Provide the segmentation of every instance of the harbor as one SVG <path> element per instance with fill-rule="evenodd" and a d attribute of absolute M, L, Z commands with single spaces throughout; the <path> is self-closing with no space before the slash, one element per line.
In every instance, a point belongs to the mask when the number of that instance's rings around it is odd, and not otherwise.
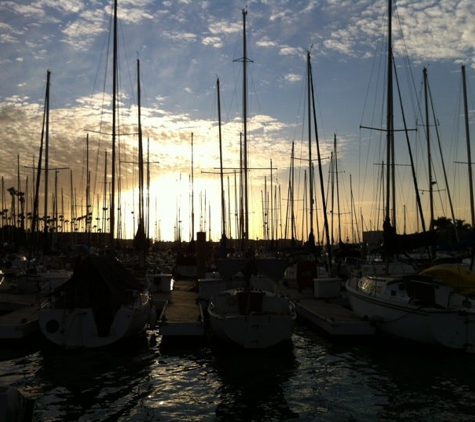
<path fill-rule="evenodd" d="M 3 341 L 0 353 L 0 380 L 3 385 L 10 385 L 20 390 L 24 396 L 34 399 L 33 420 L 70 422 L 84 420 L 150 421 L 154 420 L 175 421 L 276 420 L 280 421 L 351 420 L 360 422 L 382 420 L 401 422 L 409 420 L 470 420 L 475 414 L 471 401 L 475 376 L 471 357 L 410 346 L 389 340 L 385 342 L 376 341 L 377 336 L 331 336 L 304 323 L 297 323 L 289 349 L 280 350 L 245 351 L 232 348 L 218 348 L 213 344 L 189 337 L 184 341 L 163 341 L 159 336 L 154 344 L 144 339 L 125 346 L 96 350 L 67 351 L 52 347 L 41 338 L 19 342 Z M 185 292 L 189 299 L 197 294 Z M 192 315 L 199 315 L 195 306 Z"/>
<path fill-rule="evenodd" d="M 313 329 L 320 330 L 330 336 L 371 336 L 375 334 L 374 327 L 343 306 L 345 300 L 338 288 L 338 294 L 333 297 L 317 298 L 313 289 L 309 288 L 301 290 L 285 288 L 284 293 L 295 303 L 298 316 L 301 321 L 310 325 Z M 195 281 L 179 281 L 173 283 L 173 290 L 166 292 L 157 292 L 153 294 L 159 315 L 157 326 L 159 333 L 165 338 L 179 338 L 184 336 L 197 337 L 202 337 L 206 335 L 207 329 L 205 313 L 206 301 L 201 301 Z M 333 280 L 336 284 L 340 285 L 340 280 Z"/>
<path fill-rule="evenodd" d="M 153 1 L 25 2 L 2 2 L 2 80 L 0 96 L 2 123 L 0 238 L 0 422 L 178 421 L 221 422 L 317 421 L 342 422 L 475 421 L 475 206 L 471 149 L 475 36 L 470 18 L 475 15 L 474 0 L 418 2 L 253 1 L 244 6 L 231 2 Z"/>
<path fill-rule="evenodd" d="M 156 328 L 159 334 L 165 338 L 196 337 L 205 337 L 207 332 L 206 309 L 206 301 L 200 298 L 198 286 L 199 281 L 187 280 L 174 281 L 170 275 L 163 275 L 171 286 L 165 291 L 153 291 L 152 296 L 157 314 Z M 338 288 L 338 294 L 332 297 L 315 297 L 314 289 L 308 288 L 301 290 L 284 288 L 283 292 L 295 303 L 299 319 L 309 324 L 315 329 L 321 330 L 331 336 L 361 336 L 374 335 L 374 328 L 368 322 L 363 320 L 341 304 L 346 301 Z M 39 332 L 38 319 L 38 298 L 32 294 L 7 293 L 10 289 L 0 286 L 0 340 L 24 339 Z M 340 279 L 332 281 L 340 286 Z"/>

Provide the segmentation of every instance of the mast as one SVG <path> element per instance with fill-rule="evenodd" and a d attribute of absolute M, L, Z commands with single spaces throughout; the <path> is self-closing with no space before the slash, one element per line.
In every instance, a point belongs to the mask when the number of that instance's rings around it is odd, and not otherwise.
<path fill-rule="evenodd" d="M 295 223 L 294 200 L 294 166 L 295 154 L 294 149 L 295 145 L 293 140 L 292 144 L 291 155 L 291 162 L 289 178 L 290 178 L 290 184 L 289 188 L 290 194 L 290 203 L 291 223 L 291 238 L 292 246 L 294 246 L 295 238 Z"/>
<path fill-rule="evenodd" d="M 235 60 L 243 63 L 243 84 L 242 88 L 243 104 L 243 172 L 244 192 L 242 200 L 243 202 L 243 232 L 242 234 L 244 243 L 248 240 L 249 232 L 249 218 L 248 195 L 248 164 L 247 141 L 247 63 L 253 61 L 247 58 L 246 22 L 247 8 L 242 8 L 243 26 L 243 56 L 241 59 Z"/>
<path fill-rule="evenodd" d="M 194 173 L 193 152 L 193 148 L 194 144 L 193 137 L 193 131 L 191 134 L 191 242 L 195 241 L 194 240 L 194 234 L 195 230 L 194 225 L 195 221 L 194 208 Z"/>
<path fill-rule="evenodd" d="M 89 156 L 89 134 L 87 134 L 86 139 L 86 223 L 87 243 L 89 243 L 90 239 L 91 226 L 92 220 L 92 212 L 90 212 L 91 207 L 90 184 Z"/>
<path fill-rule="evenodd" d="M 107 151 L 104 151 L 104 181 L 103 204 L 102 211 L 103 209 L 102 216 L 102 233 L 106 233 L 107 228 L 106 224 L 107 220 L 106 210 L 107 212 L 107 185 L 108 187 L 107 178 L 107 162 L 108 164 L 107 157 Z M 105 246 L 107 245 L 106 243 Z"/>
<path fill-rule="evenodd" d="M 340 208 L 339 187 L 338 166 L 337 145 L 337 138 L 335 133 L 334 136 L 334 145 L 335 167 L 336 188 L 337 202 L 337 212 L 338 234 L 338 240 L 340 246 L 342 244 L 341 231 L 341 213 Z"/>
<path fill-rule="evenodd" d="M 310 78 L 312 101 L 311 105 L 313 113 L 313 120 L 314 126 L 317 151 L 318 166 L 319 172 L 320 186 L 322 206 L 323 211 L 324 223 L 324 231 L 326 239 L 327 251 L 327 261 L 328 269 L 331 270 L 332 256 L 332 246 L 330 240 L 329 227 L 328 222 L 327 209 L 325 195 L 324 182 L 323 177 L 321 155 L 319 145 L 319 141 L 317 123 L 314 92 L 313 79 L 310 62 L 309 61 L 310 73 Z"/>
<path fill-rule="evenodd" d="M 427 74 L 427 70 L 425 67 L 423 70 L 424 87 L 425 109 L 426 131 L 427 150 L 428 158 L 428 167 L 429 189 L 430 213 L 430 217 L 429 230 L 432 230 L 434 225 L 434 216 L 433 193 L 432 163 L 431 153 L 430 136 L 429 113 L 428 88 Z"/>
<path fill-rule="evenodd" d="M 45 101 L 45 170 L 44 203 L 44 244 L 43 253 L 45 254 L 49 252 L 48 231 L 48 184 L 49 162 L 49 112 L 50 106 L 49 102 L 50 98 L 50 77 L 51 73 L 49 70 L 47 73 L 47 87 Z"/>
<path fill-rule="evenodd" d="M 113 35 L 113 69 L 112 104 L 112 171 L 111 189 L 110 212 L 110 221 L 109 242 L 109 246 L 113 249 L 115 246 L 114 242 L 115 220 L 115 209 L 116 171 L 116 132 L 117 88 L 117 55 L 118 51 L 117 42 L 117 0 L 114 0 Z"/>
<path fill-rule="evenodd" d="M 43 147 L 47 142 L 48 135 L 49 129 L 49 96 L 50 78 L 51 72 L 47 69 L 47 77 L 43 121 L 41 137 L 40 150 L 38 161 L 36 182 L 34 200 L 33 208 L 32 231 L 34 234 L 38 230 L 39 198 L 39 193 L 41 173 L 42 162 L 43 156 Z M 47 212 L 47 195 L 45 195 L 45 219 Z M 44 224 L 45 225 L 44 232 L 47 233 L 46 222 L 46 218 Z M 47 176 L 45 178 L 45 185 L 47 185 Z M 45 166 L 48 164 L 45 162 Z"/>
<path fill-rule="evenodd" d="M 219 78 L 217 78 L 216 87 L 217 85 L 217 96 L 218 118 L 219 144 L 220 162 L 220 176 L 221 198 L 221 207 L 222 239 L 224 240 L 226 237 L 226 219 L 224 190 L 223 169 L 222 139 L 221 116 L 220 93 L 220 85 Z"/>
<path fill-rule="evenodd" d="M 308 242 L 309 246 L 313 249 L 315 242 L 313 221 L 314 223 L 313 214 L 314 195 L 313 190 L 313 170 L 312 165 L 311 130 L 311 86 L 310 82 L 311 74 L 311 70 L 310 51 L 307 51 L 307 96 L 308 110 L 307 109 L 308 116 L 308 143 L 309 159 L 308 163 L 309 167 L 309 208 L 310 230 L 308 238 Z"/>
<path fill-rule="evenodd" d="M 423 71 L 424 88 L 425 110 L 426 132 L 427 151 L 428 157 L 428 168 L 429 190 L 429 199 L 430 217 L 429 230 L 432 231 L 434 227 L 434 213 L 433 190 L 432 163 L 431 153 L 430 136 L 429 113 L 428 88 L 428 83 L 427 70 L 424 66 Z M 430 248 L 428 248 L 429 257 L 431 260 L 435 258 L 435 245 L 431 244 Z"/>
<path fill-rule="evenodd" d="M 138 152 L 139 156 L 138 158 L 139 172 L 139 227 L 144 224 L 144 196 L 143 192 L 144 188 L 144 174 L 143 151 L 143 140 L 142 136 L 141 115 L 141 97 L 140 74 L 140 60 L 137 60 L 137 83 L 138 113 L 138 144 L 139 150 Z"/>
<path fill-rule="evenodd" d="M 272 244 L 273 246 L 274 238 L 274 228 L 275 230 L 274 223 L 274 206 L 275 206 L 273 198 L 273 177 L 272 158 L 270 161 L 270 224 L 271 238 Z"/>
<path fill-rule="evenodd" d="M 145 233 L 144 214 L 144 171 L 143 148 L 143 144 L 141 120 L 141 97 L 140 74 L 140 61 L 137 59 L 137 82 L 138 114 L 138 156 L 139 178 L 139 217 L 138 226 L 134 241 L 134 247 L 145 254 L 147 247 L 147 238 Z"/>
<path fill-rule="evenodd" d="M 244 155 L 243 159 L 244 169 L 244 238 L 247 242 L 249 234 L 249 222 L 248 218 L 249 214 L 248 201 L 248 174 L 247 169 L 248 165 L 247 140 L 247 53 L 246 30 L 246 21 L 247 9 L 242 9 L 243 21 L 243 131 L 244 129 L 243 135 Z"/>
<path fill-rule="evenodd" d="M 395 189 L 392 188 L 391 182 L 394 182 L 394 133 L 393 126 L 394 122 L 393 103 L 393 91 L 392 52 L 392 0 L 388 0 L 388 36 L 387 59 L 387 114 L 386 118 L 387 138 L 387 147 L 386 190 L 385 225 L 391 225 L 391 218 L 390 214 L 391 210 L 391 192 L 394 194 Z M 392 222 L 394 231 L 396 227 L 395 206 L 395 201 L 393 195 L 393 207 Z"/>
<path fill-rule="evenodd" d="M 471 223 L 473 229 L 475 226 L 475 214 L 474 203 L 473 182 L 472 167 L 470 137 L 468 107 L 467 91 L 465 70 L 465 66 L 462 66 L 463 88 L 464 103 L 465 123 L 466 138 L 467 150 L 468 166 L 469 184 L 470 202 L 471 216 Z"/>

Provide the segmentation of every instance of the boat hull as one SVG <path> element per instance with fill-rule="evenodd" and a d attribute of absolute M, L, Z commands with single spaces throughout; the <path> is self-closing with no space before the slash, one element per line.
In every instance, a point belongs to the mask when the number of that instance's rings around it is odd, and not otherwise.
<path fill-rule="evenodd" d="M 130 338 L 144 332 L 149 325 L 153 325 L 153 319 L 154 311 L 150 295 L 146 293 L 142 293 L 131 303 L 127 305 L 121 305 L 112 315 L 89 308 L 42 308 L 39 313 L 39 325 L 44 336 L 53 343 L 66 348 L 94 348 L 107 346 Z"/>
<path fill-rule="evenodd" d="M 209 320 L 211 329 L 214 336 L 222 340 L 229 341 L 246 349 L 262 349 L 274 346 L 280 343 L 291 340 L 296 318 L 296 313 L 293 303 L 286 298 L 270 292 L 260 291 L 247 291 L 239 289 L 234 289 L 221 292 L 213 296 L 208 307 Z M 241 295 L 250 294 L 246 298 Z"/>
<path fill-rule="evenodd" d="M 361 280 L 354 278 L 347 280 L 346 289 L 350 305 L 353 311 L 362 317 L 367 318 L 374 323 L 377 330 L 400 338 L 423 344 L 441 346 L 452 349 L 464 350 L 470 352 L 475 352 L 475 314 L 470 306 L 463 308 L 458 306 L 446 307 L 436 304 L 431 306 L 413 300 L 402 292 L 396 291 L 401 288 L 395 285 L 393 290 L 387 286 L 387 282 L 383 278 L 378 283 L 378 278 L 362 277 L 367 281 L 373 279 L 372 291 L 361 290 Z M 441 286 L 441 294 L 445 287 Z M 467 304 L 472 301 L 467 300 Z"/>

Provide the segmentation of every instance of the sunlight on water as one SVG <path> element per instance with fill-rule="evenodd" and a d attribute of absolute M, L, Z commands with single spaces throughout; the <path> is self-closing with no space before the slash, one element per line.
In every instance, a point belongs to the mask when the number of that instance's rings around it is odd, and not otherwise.
<path fill-rule="evenodd" d="M 257 352 L 247 352 L 205 344 L 196 345 L 192 343 L 150 346 L 145 340 L 129 349 L 118 348 L 106 351 L 62 351 L 43 344 L 28 346 L 23 354 L 21 348 L 4 346 L 0 353 L 0 385 L 14 385 L 27 396 L 35 399 L 34 417 L 36 421 L 206 421 L 371 421 L 375 420 L 406 421 L 420 420 L 443 421 L 469 421 L 475 418 L 475 362 L 471 356 L 435 353 L 373 340 L 335 340 L 320 336 L 304 326 L 297 326 L 291 347 Z"/>

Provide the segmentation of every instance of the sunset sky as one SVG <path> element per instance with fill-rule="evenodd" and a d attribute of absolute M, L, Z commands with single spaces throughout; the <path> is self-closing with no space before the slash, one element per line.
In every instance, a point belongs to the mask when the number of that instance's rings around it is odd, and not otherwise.
<path fill-rule="evenodd" d="M 306 54 L 311 51 L 320 148 L 328 215 L 337 217 L 336 183 L 329 183 L 330 174 L 337 175 L 342 239 L 355 240 L 354 231 L 381 229 L 382 219 L 382 164 L 385 159 L 385 132 L 360 129 L 360 125 L 385 128 L 384 102 L 387 24 L 387 2 L 383 0 L 250 0 L 246 2 L 177 0 L 118 0 L 120 120 L 120 181 L 123 236 L 133 236 L 137 206 L 137 58 L 140 62 L 142 122 L 145 149 L 150 162 L 150 237 L 169 240 L 190 239 L 191 191 L 193 186 L 195 231 L 204 230 L 216 241 L 221 231 L 217 95 L 216 81 L 219 76 L 220 85 L 226 201 L 230 235 L 235 237 L 235 171 L 239 166 L 240 133 L 242 129 L 242 62 L 242 9 L 246 7 L 248 74 L 248 140 L 250 196 L 250 239 L 271 236 L 264 228 L 263 208 L 269 210 L 267 228 L 274 227 L 278 237 L 285 235 L 291 149 L 295 142 L 295 207 L 298 239 L 306 236 L 307 197 L 303 190 L 308 157 L 306 86 Z M 51 70 L 49 163 L 51 196 L 56 191 L 60 212 L 69 218 L 74 197 L 76 218 L 85 214 L 86 166 L 86 136 L 89 135 L 89 163 L 95 231 L 100 227 L 104 200 L 105 159 L 111 155 L 110 116 L 112 68 L 111 0 L 27 0 L 0 1 L 0 89 L 2 208 L 11 209 L 10 187 L 27 192 L 27 208 L 32 200 L 34 172 L 40 147 L 47 70 Z M 451 192 L 455 217 L 470 223 L 466 136 L 463 118 L 461 65 L 466 66 L 470 119 L 473 123 L 475 63 L 475 2 L 471 0 L 395 0 L 392 39 L 408 127 L 418 129 L 410 134 L 420 191 L 428 221 L 428 154 L 424 125 L 423 67 L 427 69 L 437 126 L 432 120 L 430 133 L 436 215 L 452 218 L 446 192 Z M 405 138 L 398 132 L 396 154 L 398 165 L 398 232 L 421 231 L 414 213 L 414 193 Z M 317 171 L 316 212 L 319 218 L 318 231 L 322 226 L 322 202 Z M 329 163 L 336 135 L 338 174 Z M 444 182 L 437 134 L 449 183 Z M 311 158 L 317 159 L 315 139 Z M 401 118 L 396 116 L 396 127 L 401 129 Z M 395 114 L 400 115 L 400 105 L 396 101 Z"/>

